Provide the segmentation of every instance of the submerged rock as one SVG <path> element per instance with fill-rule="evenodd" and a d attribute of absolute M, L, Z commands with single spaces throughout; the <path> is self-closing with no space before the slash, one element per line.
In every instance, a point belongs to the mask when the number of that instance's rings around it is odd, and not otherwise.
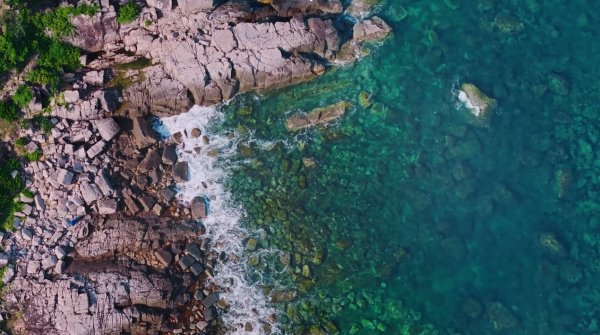
<path fill-rule="evenodd" d="M 488 97 L 475 86 L 475 85 L 467 83 L 463 83 L 458 95 L 459 100 L 463 103 L 469 113 L 467 116 L 470 123 L 476 126 L 483 127 L 488 127 L 490 124 L 492 115 L 497 107 L 497 100 Z"/>
<path fill-rule="evenodd" d="M 380 40 L 387 37 L 391 31 L 391 27 L 380 18 L 378 17 L 374 17 L 370 20 L 366 20 L 355 24 L 353 30 L 353 40 L 356 42 L 362 42 L 367 41 Z"/>
<path fill-rule="evenodd" d="M 351 106 L 351 104 L 346 102 L 340 102 L 330 106 L 322 108 L 316 108 L 306 115 L 295 115 L 287 119 L 286 124 L 289 131 L 296 131 L 309 126 L 324 124 L 339 118 L 344 115 L 347 108 Z"/>
<path fill-rule="evenodd" d="M 508 329 L 514 327 L 518 323 L 518 319 L 505 307 L 499 302 L 491 302 L 486 304 L 486 311 L 496 331 L 500 331 Z"/>

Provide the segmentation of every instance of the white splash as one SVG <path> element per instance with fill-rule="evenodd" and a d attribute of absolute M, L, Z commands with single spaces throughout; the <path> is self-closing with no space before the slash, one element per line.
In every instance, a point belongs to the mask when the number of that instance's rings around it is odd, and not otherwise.
<path fill-rule="evenodd" d="M 261 283 L 250 283 L 245 277 L 247 270 L 246 259 L 243 255 L 244 248 L 243 240 L 250 232 L 239 226 L 245 212 L 241 206 L 234 203 L 231 193 L 226 187 L 226 182 L 235 163 L 230 158 L 237 153 L 237 145 L 241 140 L 238 135 L 231 139 L 225 134 L 214 132 L 215 127 L 223 123 L 225 116 L 218 108 L 194 106 L 189 112 L 173 117 L 161 118 L 162 124 L 155 128 L 165 137 L 181 131 L 184 142 L 178 147 L 179 161 L 188 161 L 190 180 L 186 183 L 178 184 L 178 197 L 183 201 L 189 201 L 198 196 L 203 196 L 209 200 L 210 213 L 203 223 L 206 227 L 208 236 L 212 241 L 212 248 L 219 253 L 224 252 L 228 255 L 235 254 L 239 259 L 238 263 L 231 261 L 223 263 L 219 262 L 214 272 L 214 282 L 222 288 L 228 289 L 218 295 L 231 305 L 229 313 L 223 313 L 223 320 L 229 329 L 228 334 L 262 335 L 267 333 L 263 330 L 263 324 L 270 323 L 270 334 L 279 334 L 279 324 L 268 322 L 268 316 L 278 312 L 270 306 L 267 298 L 260 288 Z M 191 134 L 193 128 L 199 128 L 202 136 L 194 138 Z M 246 331 L 243 327 L 249 322 L 252 326 L 252 331 Z M 219 153 L 215 157 L 210 157 L 208 153 L 215 150 Z M 208 138 L 209 144 L 204 144 L 203 135 Z M 193 149 L 200 146 L 201 150 L 199 154 Z"/>
<path fill-rule="evenodd" d="M 472 114 L 476 115 L 474 116 L 479 116 L 480 112 L 481 112 L 480 108 L 474 105 L 471 100 L 468 96 L 466 92 L 459 90 L 458 93 L 458 99 L 462 102 L 464 106 L 470 110 Z"/>

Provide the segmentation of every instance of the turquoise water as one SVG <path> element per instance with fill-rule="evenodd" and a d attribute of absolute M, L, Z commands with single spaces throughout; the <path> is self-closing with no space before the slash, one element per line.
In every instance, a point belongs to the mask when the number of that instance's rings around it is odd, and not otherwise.
<path fill-rule="evenodd" d="M 273 303 L 282 313 L 279 320 L 287 333 L 335 334 L 337 329 L 344 334 L 598 334 L 600 276 L 597 185 L 600 161 L 594 151 L 600 139 L 597 122 L 599 93 L 597 57 L 600 45 L 595 36 L 599 27 L 600 3 L 588 1 L 521 1 L 467 0 L 425 1 L 392 0 L 381 4 L 376 12 L 394 28 L 394 36 L 371 49 L 371 55 L 357 64 L 336 68 L 312 81 L 260 95 L 253 93 L 241 96 L 222 108 L 228 117 L 221 132 L 236 132 L 245 139 L 238 147 L 241 167 L 236 167 L 228 186 L 248 213 L 244 223 L 253 230 L 263 229 L 258 250 L 271 248 L 288 252 L 290 256 L 262 255 L 251 276 L 268 278 L 267 294 L 290 289 L 299 289 L 299 296 L 290 302 Z M 457 89 L 465 82 L 472 83 L 499 103 L 489 127 L 476 127 L 468 123 L 457 99 Z M 286 117 L 333 104 L 343 100 L 353 104 L 344 117 L 328 126 L 291 134 L 285 127 Z M 364 108 L 359 102 L 360 92 L 367 92 L 372 107 Z M 306 157 L 317 163 L 310 168 L 302 162 Z M 402 6 L 409 15 L 402 19 Z"/>

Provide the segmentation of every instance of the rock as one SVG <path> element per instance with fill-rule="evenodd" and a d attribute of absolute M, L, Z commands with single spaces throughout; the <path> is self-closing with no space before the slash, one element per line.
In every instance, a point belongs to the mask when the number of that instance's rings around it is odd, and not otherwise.
<path fill-rule="evenodd" d="M 57 246 L 54 248 L 54 252 L 58 259 L 60 260 L 64 259 L 67 255 L 68 254 L 66 250 L 61 246 Z"/>
<path fill-rule="evenodd" d="M 164 189 L 157 192 L 158 195 L 163 198 L 167 202 L 171 200 L 175 197 L 176 193 L 172 188 L 168 187 Z"/>
<path fill-rule="evenodd" d="M 298 293 L 295 289 L 290 291 L 286 291 L 275 293 L 271 298 L 271 302 L 287 302 L 292 301 L 296 296 L 297 298 Z"/>
<path fill-rule="evenodd" d="M 497 107 L 497 101 L 488 97 L 475 86 L 473 84 L 463 83 L 459 92 L 458 98 L 464 105 L 468 113 L 467 118 L 468 122 L 476 126 L 483 127 L 488 127 L 490 124 L 492 116 Z"/>
<path fill-rule="evenodd" d="M 96 121 L 96 126 L 100 134 L 104 141 L 108 142 L 114 138 L 119 132 L 120 128 L 113 118 L 109 118 Z"/>
<path fill-rule="evenodd" d="M 204 266 L 200 263 L 196 262 L 198 263 L 194 263 L 190 268 L 190 271 L 196 276 L 198 276 L 205 271 L 205 270 Z"/>
<path fill-rule="evenodd" d="M 43 259 L 41 263 L 42 269 L 44 270 L 48 270 L 55 267 L 58 262 L 58 260 L 56 256 L 52 255 L 51 256 Z"/>
<path fill-rule="evenodd" d="M 4 267 L 7 266 L 10 260 L 9 256 L 5 253 L 1 253 L 0 256 L 0 267 Z"/>
<path fill-rule="evenodd" d="M 195 243 L 191 243 L 186 247 L 185 252 L 185 253 L 190 255 L 196 259 L 197 261 L 201 261 L 202 259 L 202 253 L 197 244 Z"/>
<path fill-rule="evenodd" d="M 548 85 L 551 92 L 558 95 L 568 95 L 569 91 L 569 84 L 567 80 L 562 76 L 558 74 L 554 73 L 550 73 L 548 76 Z"/>
<path fill-rule="evenodd" d="M 317 108 L 313 110 L 307 115 L 295 115 L 287 119 L 286 124 L 288 130 L 292 131 L 296 131 L 309 126 L 313 125 L 324 124 L 336 119 L 342 116 L 350 105 L 349 103 L 343 102 L 338 103 L 324 108 Z"/>
<path fill-rule="evenodd" d="M 66 262 L 62 260 L 59 260 L 54 268 L 54 272 L 58 274 L 62 274 L 65 271 L 66 267 Z"/>
<path fill-rule="evenodd" d="M 106 143 L 102 140 L 100 140 L 90 148 L 88 149 L 86 153 L 89 158 L 94 158 L 104 150 Z"/>
<path fill-rule="evenodd" d="M 37 149 L 38 151 L 38 144 L 32 141 L 25 145 L 24 149 L 29 153 L 34 153 Z"/>
<path fill-rule="evenodd" d="M 199 138 L 201 135 L 201 131 L 197 128 L 193 128 L 191 132 L 191 136 L 194 138 Z"/>
<path fill-rule="evenodd" d="M 80 187 L 81 194 L 87 204 L 90 205 L 95 201 L 100 199 L 104 196 L 103 195 L 99 188 L 96 184 L 87 182 L 88 181 L 83 181 L 79 183 Z"/>
<path fill-rule="evenodd" d="M 140 199 L 140 202 L 144 208 L 144 211 L 149 212 L 147 211 L 151 211 L 156 203 L 156 202 L 152 196 L 145 196 Z"/>
<path fill-rule="evenodd" d="M 134 124 L 133 133 L 136 140 L 137 147 L 141 149 L 146 148 L 154 144 L 158 141 L 158 135 L 149 123 L 141 116 L 134 117 Z"/>
<path fill-rule="evenodd" d="M 140 163 L 138 166 L 138 171 L 143 172 L 141 173 L 146 173 L 151 170 L 157 170 L 160 165 L 161 161 L 161 157 L 158 151 L 159 150 L 152 150 L 148 152 L 148 153 Z"/>
<path fill-rule="evenodd" d="M 77 90 L 67 90 L 62 93 L 64 98 L 64 102 L 69 103 L 74 103 L 78 102 L 80 98 L 79 91 Z"/>
<path fill-rule="evenodd" d="M 250 251 L 252 251 L 256 250 L 258 242 L 256 239 L 252 238 L 250 238 L 246 243 L 246 249 Z"/>
<path fill-rule="evenodd" d="M 286 17 L 296 16 L 299 14 L 327 14 L 325 13 L 339 14 L 343 12 L 343 8 L 342 3 L 338 0 L 299 0 L 295 1 L 275 0 L 270 0 L 271 6 L 277 11 L 279 16 L 288 16 Z"/>
<path fill-rule="evenodd" d="M 512 328 L 518 323 L 518 319 L 507 309 L 499 302 L 490 302 L 485 305 L 487 313 L 496 331 L 501 331 Z"/>
<path fill-rule="evenodd" d="M 191 202 L 191 206 L 192 216 L 193 219 L 202 219 L 207 217 L 208 213 L 208 212 L 206 200 L 204 197 L 199 196 L 194 198 Z"/>
<path fill-rule="evenodd" d="M 34 198 L 37 210 L 43 212 L 46 210 L 46 205 L 42 198 L 40 194 L 36 194 L 35 198 Z"/>
<path fill-rule="evenodd" d="M 72 184 L 72 182 L 74 175 L 73 173 L 65 169 L 60 169 L 60 170 L 57 177 L 57 182 L 62 185 L 68 185 Z"/>
<path fill-rule="evenodd" d="M 5 285 L 6 284 L 11 282 L 15 276 L 16 273 L 13 265 L 8 265 L 8 266 L 4 271 L 2 279 L 2 281 Z"/>
<path fill-rule="evenodd" d="M 107 200 L 102 200 L 98 201 L 97 206 L 98 204 L 98 213 L 104 215 L 113 214 L 117 212 L 118 203 L 117 203 L 116 199 L 111 199 Z"/>
<path fill-rule="evenodd" d="M 181 12 L 185 15 L 192 14 L 199 11 L 203 11 L 211 9 L 216 5 L 214 0 L 179 0 L 178 2 Z"/>
<path fill-rule="evenodd" d="M 520 31 L 524 29 L 524 24 L 519 21 L 514 17 L 505 13 L 501 13 L 494 18 L 494 23 L 498 29 L 504 33 L 512 34 Z"/>
<path fill-rule="evenodd" d="M 148 0 L 147 2 L 148 6 L 156 8 L 157 10 L 158 11 L 164 15 L 170 13 L 172 9 L 173 3 L 172 5 L 172 0 Z"/>
<path fill-rule="evenodd" d="M 27 264 L 26 273 L 30 275 L 36 274 L 40 268 L 41 266 L 41 262 L 39 261 L 29 261 Z"/>
<path fill-rule="evenodd" d="M 27 240 L 31 240 L 33 236 L 33 234 L 30 229 L 30 228 L 27 227 L 22 229 L 22 234 L 23 238 Z"/>
<path fill-rule="evenodd" d="M 159 216 L 163 213 L 164 209 L 161 205 L 157 203 L 157 204 L 154 205 L 152 209 L 155 214 Z"/>
<path fill-rule="evenodd" d="M 176 147 L 173 145 L 167 145 L 163 150 L 162 159 L 162 163 L 168 165 L 172 165 L 176 163 L 177 162 L 177 158 Z"/>
<path fill-rule="evenodd" d="M 102 70 L 98 71 L 90 71 L 86 73 L 83 77 L 84 82 L 94 86 L 103 86 L 104 84 L 104 72 L 105 71 Z"/>
<path fill-rule="evenodd" d="M 197 300 L 202 300 L 205 296 L 202 290 L 196 290 L 195 294 L 194 295 L 194 299 Z"/>
<path fill-rule="evenodd" d="M 184 270 L 189 268 L 191 265 L 195 263 L 195 259 L 191 256 L 189 255 L 185 255 L 180 259 L 178 263 L 180 267 Z"/>
<path fill-rule="evenodd" d="M 353 31 L 353 40 L 357 42 L 363 42 L 367 41 L 380 40 L 387 37 L 391 31 L 390 26 L 385 23 L 380 17 L 374 17 L 370 20 L 365 20 L 361 22 L 357 22 L 354 26 Z"/>
<path fill-rule="evenodd" d="M 154 254 L 157 258 L 164 266 L 168 266 L 171 262 L 173 258 L 173 255 L 168 251 L 164 249 L 160 249 L 156 251 L 155 250 Z"/>
<path fill-rule="evenodd" d="M 178 162 L 174 164 L 172 169 L 174 178 L 177 182 L 183 183 L 188 181 L 189 179 L 188 163 L 184 161 L 185 162 Z"/>
<path fill-rule="evenodd" d="M 102 170 L 94 179 L 97 185 L 100 189 L 104 196 L 107 197 L 111 196 L 114 190 L 112 185 L 110 181 L 106 176 Z"/>
<path fill-rule="evenodd" d="M 217 303 L 218 299 L 218 298 L 215 292 L 212 293 L 202 300 L 202 304 L 206 307 L 210 307 Z"/>

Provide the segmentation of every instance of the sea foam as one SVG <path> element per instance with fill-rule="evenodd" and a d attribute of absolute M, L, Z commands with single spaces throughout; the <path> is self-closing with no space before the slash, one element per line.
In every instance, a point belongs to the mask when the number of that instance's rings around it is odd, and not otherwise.
<path fill-rule="evenodd" d="M 201 222 L 206 226 L 207 236 L 212 240 L 212 248 L 219 253 L 224 252 L 228 255 L 233 254 L 240 258 L 238 262 L 228 261 L 224 263 L 219 262 L 215 269 L 213 281 L 224 290 L 218 295 L 230 305 L 230 312 L 222 313 L 224 322 L 229 329 L 228 334 L 280 334 L 279 325 L 268 321 L 269 315 L 278 313 L 269 303 L 261 288 L 263 283 L 249 280 L 246 276 L 249 270 L 244 255 L 244 238 L 252 233 L 240 225 L 245 212 L 242 206 L 233 201 L 232 195 L 226 184 L 232 169 L 236 164 L 232 158 L 236 153 L 240 137 L 229 138 L 226 134 L 213 131 L 225 121 L 225 116 L 218 108 L 194 106 L 189 112 L 176 116 L 163 118 L 154 126 L 164 138 L 178 132 L 183 133 L 183 143 L 178 146 L 179 161 L 188 161 L 190 181 L 178 184 L 178 196 L 181 201 L 189 201 L 198 195 L 209 199 L 210 214 Z M 191 130 L 198 127 L 202 135 L 198 138 L 192 138 Z M 246 331 L 243 327 L 249 322 L 252 326 L 252 331 Z M 218 151 L 216 157 L 209 156 L 209 151 Z M 202 136 L 207 136 L 209 144 L 204 143 Z M 201 152 L 196 154 L 195 147 L 201 147 Z M 262 328 L 267 323 L 269 331 Z"/>

